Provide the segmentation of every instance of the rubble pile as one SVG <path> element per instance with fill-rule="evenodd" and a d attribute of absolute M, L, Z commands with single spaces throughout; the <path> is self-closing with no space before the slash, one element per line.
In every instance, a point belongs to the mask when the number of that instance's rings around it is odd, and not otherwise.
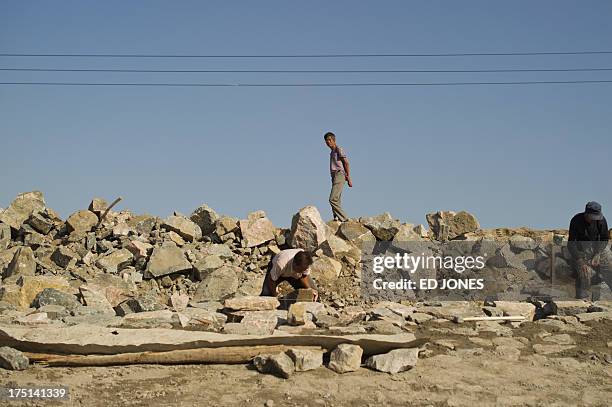
<path fill-rule="evenodd" d="M 46 204 L 42 192 L 21 193 L 0 215 L 0 326 L 67 327 L 85 324 L 102 327 L 133 329 L 162 328 L 176 330 L 217 332 L 222 334 L 264 336 L 280 333 L 298 335 L 315 332 L 337 335 L 391 335 L 418 331 L 420 327 L 428 327 L 439 333 L 465 334 L 471 338 L 481 332 L 489 332 L 504 338 L 510 337 L 521 322 L 506 322 L 495 317 L 521 316 L 528 322 L 540 320 L 559 331 L 589 329 L 583 322 L 611 320 L 610 303 L 593 304 L 581 301 L 509 302 L 501 298 L 488 304 L 463 301 L 443 302 L 414 301 L 390 302 L 369 302 L 360 295 L 363 247 L 379 242 L 419 241 L 434 247 L 446 241 L 484 242 L 489 241 L 504 242 L 490 260 L 506 275 L 528 271 L 524 264 L 552 243 L 566 239 L 567 231 L 536 231 L 525 229 L 481 230 L 477 218 L 466 212 L 439 212 L 427 215 L 429 231 L 422 225 L 403 223 L 387 214 L 350 220 L 344 223 L 323 221 L 317 207 L 305 206 L 292 217 L 290 229 L 276 227 L 263 211 L 251 212 L 245 220 L 221 215 L 204 204 L 187 216 L 177 213 L 164 219 L 150 215 L 108 210 L 108 202 L 99 198 L 93 199 L 87 209 L 77 211 L 64 220 Z M 321 303 L 308 302 L 312 295 L 307 289 L 295 292 L 283 282 L 281 298 L 258 297 L 268 265 L 274 255 L 284 249 L 297 247 L 309 250 L 315 255 L 311 272 L 319 287 Z M 389 373 L 397 373 L 414 367 L 419 356 L 426 357 L 428 349 L 396 349 L 383 354 L 365 356 L 357 344 L 340 344 L 329 351 L 328 367 L 339 373 L 355 371 L 362 365 Z M 323 364 L 323 353 L 295 348 L 279 354 L 257 356 L 252 362 L 258 370 L 286 377 L 297 372 L 315 369 Z M 575 346 L 572 338 L 550 335 L 538 339 L 532 350 L 545 354 L 563 351 Z M 28 359 L 7 349 L 0 349 L 1 365 L 21 369 Z M 477 344 L 496 348 L 514 357 L 519 346 L 487 340 Z M 486 318 L 467 327 L 456 324 L 458 317 Z M 542 272 L 523 276 L 525 281 L 547 277 L 544 267 Z M 449 350 L 456 349 L 451 340 L 434 345 Z"/>

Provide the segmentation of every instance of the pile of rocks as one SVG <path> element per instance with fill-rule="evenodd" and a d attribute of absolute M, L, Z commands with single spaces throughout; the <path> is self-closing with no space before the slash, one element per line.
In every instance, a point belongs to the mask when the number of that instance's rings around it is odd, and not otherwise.
<path fill-rule="evenodd" d="M 439 212 L 427 215 L 430 231 L 421 225 L 403 223 L 386 213 L 377 216 L 354 219 L 344 223 L 323 221 L 317 208 L 308 205 L 294 214 L 290 228 L 276 228 L 263 211 L 251 212 L 245 220 L 221 215 L 204 204 L 187 216 L 176 213 L 164 219 L 146 214 L 137 215 L 127 211 L 108 211 L 108 202 L 98 198 L 92 200 L 87 209 L 77 211 L 64 220 L 46 204 L 42 192 L 21 193 L 8 207 L 0 212 L 0 311 L 9 310 L 25 324 L 42 324 L 47 319 L 75 323 L 87 320 L 109 321 L 114 317 L 122 317 L 122 324 L 133 326 L 149 326 L 151 318 L 162 324 L 201 329 L 223 330 L 222 325 L 227 324 L 226 331 L 265 330 L 274 325 L 266 315 L 244 317 L 217 312 L 225 299 L 257 295 L 261 289 L 266 269 L 273 256 L 281 250 L 293 247 L 304 248 L 315 253 L 311 271 L 319 286 L 321 301 L 339 312 L 356 305 L 364 305 L 364 299 L 360 294 L 362 256 L 365 248 L 379 242 L 399 243 L 407 241 L 420 241 L 435 246 L 449 240 L 481 243 L 490 240 L 504 240 L 505 244 L 490 260 L 499 269 L 525 271 L 527 263 L 554 238 L 564 239 L 564 231 L 495 230 L 483 232 L 474 216 L 466 212 Z M 546 265 L 542 264 L 542 278 L 547 278 Z M 286 285 L 283 294 L 293 291 Z M 329 314 L 320 321 L 330 320 Z"/>

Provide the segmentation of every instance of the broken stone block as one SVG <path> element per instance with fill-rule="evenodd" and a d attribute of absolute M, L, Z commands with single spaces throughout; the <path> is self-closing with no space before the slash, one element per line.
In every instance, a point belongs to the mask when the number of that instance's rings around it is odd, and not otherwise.
<path fill-rule="evenodd" d="M 125 222 L 139 234 L 145 235 L 149 235 L 155 227 L 159 218 L 149 215 L 140 215 L 131 217 L 131 218 Z"/>
<path fill-rule="evenodd" d="M 520 315 L 525 317 L 527 321 L 533 321 L 535 316 L 536 306 L 533 304 L 525 302 L 498 301 L 497 301 L 495 301 L 495 307 L 501 310 L 505 316 L 516 316 Z"/>
<path fill-rule="evenodd" d="M 219 218 L 215 223 L 215 227 L 214 232 L 219 236 L 221 236 L 237 231 L 239 227 L 237 218 L 226 216 Z"/>
<path fill-rule="evenodd" d="M 164 238 L 169 240 L 173 242 L 178 246 L 181 247 L 185 245 L 186 243 L 184 239 L 178 234 L 172 231 L 170 231 L 165 234 Z"/>
<path fill-rule="evenodd" d="M 323 351 L 314 351 L 303 349 L 292 348 L 285 353 L 291 358 L 293 362 L 295 367 L 295 371 L 301 372 L 316 369 L 322 366 L 323 362 Z"/>
<path fill-rule="evenodd" d="M 22 276 L 17 281 L 15 285 L 9 284 L 0 287 L 0 300 L 8 302 L 14 305 L 20 309 L 25 309 L 29 308 L 38 293 L 42 291 L 46 288 L 54 288 L 68 293 L 73 290 L 70 286 L 67 281 L 60 277 L 52 276 Z"/>
<path fill-rule="evenodd" d="M 315 314 L 316 315 L 325 312 L 325 307 L 322 303 L 308 302 L 297 302 L 290 305 L 288 312 L 287 319 L 289 324 L 294 325 L 303 325 L 310 321 L 312 321 Z"/>
<path fill-rule="evenodd" d="M 290 243 L 293 248 L 301 248 L 313 252 L 327 239 L 327 226 L 323 221 L 317 208 L 313 206 L 306 206 L 293 216 L 290 235 Z"/>
<path fill-rule="evenodd" d="M 49 319 L 53 320 L 57 320 L 66 317 L 70 315 L 69 311 L 64 307 L 60 305 L 46 305 L 39 308 L 37 312 L 45 313 Z"/>
<path fill-rule="evenodd" d="M 313 264 L 309 267 L 312 277 L 316 280 L 318 284 L 323 286 L 332 285 L 339 278 L 342 268 L 342 263 L 335 259 L 325 256 L 322 256 L 315 258 Z"/>
<path fill-rule="evenodd" d="M 435 319 L 435 317 L 431 315 L 425 313 L 415 312 L 407 317 L 408 321 L 412 321 L 418 324 L 422 324 L 430 320 Z"/>
<path fill-rule="evenodd" d="M 154 277 L 160 277 L 174 273 L 192 271 L 192 266 L 186 258 L 183 251 L 173 243 L 169 242 L 165 242 L 161 247 L 155 247 L 147 264 L 145 277 L 149 278 Z"/>
<path fill-rule="evenodd" d="M 40 309 L 47 306 L 61 306 L 69 311 L 73 311 L 83 306 L 78 301 L 75 295 L 71 294 L 52 288 L 46 288 L 37 294 L 32 303 L 32 306 Z"/>
<path fill-rule="evenodd" d="M 116 315 L 115 311 L 113 307 L 106 297 L 104 292 L 96 288 L 93 288 L 86 285 L 79 286 L 79 290 L 84 301 L 86 306 L 95 310 L 102 314 L 115 316 Z"/>
<path fill-rule="evenodd" d="M 245 220 L 240 220 L 239 225 L 243 238 L 246 243 L 246 247 L 255 247 L 272 240 L 275 238 L 275 227 L 267 217 L 264 211 L 257 211 L 248 214 L 248 218 Z"/>
<path fill-rule="evenodd" d="M 190 242 L 200 240 L 202 236 L 202 232 L 199 226 L 188 218 L 181 216 L 170 216 L 162 223 L 162 227 L 168 230 L 176 233 L 186 240 Z"/>
<path fill-rule="evenodd" d="M 30 247 L 20 247 L 16 252 L 4 273 L 4 278 L 12 276 L 34 276 L 36 269 L 36 264 L 33 251 Z"/>
<path fill-rule="evenodd" d="M 107 273 L 116 274 L 120 271 L 132 264 L 134 258 L 132 253 L 126 249 L 122 249 L 120 250 L 114 251 L 101 257 L 96 261 L 96 265 Z"/>
<path fill-rule="evenodd" d="M 417 348 L 409 348 L 407 349 L 395 349 L 385 354 L 373 355 L 366 360 L 366 366 L 375 370 L 392 374 L 394 374 L 411 369 L 417 365 L 419 349 Z"/>
<path fill-rule="evenodd" d="M 29 359 L 21 352 L 15 349 L 3 345 L 0 349 L 0 367 L 4 369 L 11 370 L 25 370 L 29 365 Z"/>
<path fill-rule="evenodd" d="M 44 325 L 48 325 L 51 321 L 48 316 L 44 311 L 39 313 L 35 313 L 23 316 L 16 319 L 15 322 L 21 325 L 33 326 Z"/>
<path fill-rule="evenodd" d="M 275 310 L 280 304 L 276 297 L 245 296 L 243 297 L 237 297 L 225 300 L 224 307 L 233 310 L 248 310 L 252 311 L 269 310 Z"/>
<path fill-rule="evenodd" d="M 279 353 L 272 355 L 258 355 L 253 360 L 253 364 L 259 372 L 264 373 L 272 374 L 279 377 L 287 379 L 295 372 L 294 364 L 291 358 L 285 353 Z"/>
<path fill-rule="evenodd" d="M 38 191 L 28 192 L 19 194 L 6 210 L 0 213 L 0 222 L 8 225 L 15 230 L 19 230 L 24 222 L 35 212 L 43 211 L 46 205 L 42 192 Z"/>
<path fill-rule="evenodd" d="M 98 222 L 98 217 L 92 212 L 88 210 L 82 210 L 74 213 L 66 220 L 66 224 L 69 232 L 84 233 L 90 232 Z"/>
<path fill-rule="evenodd" d="M 48 235 L 59 219 L 53 219 L 48 216 L 45 210 L 42 212 L 35 212 L 31 214 L 27 221 L 27 222 L 33 229 L 44 235 Z"/>
<path fill-rule="evenodd" d="M 399 230 L 401 223 L 399 220 L 393 218 L 391 214 L 387 212 L 373 217 L 363 217 L 358 220 L 373 233 L 376 238 L 383 241 L 391 241 Z"/>
<path fill-rule="evenodd" d="M 398 334 L 403 332 L 402 328 L 398 326 L 398 324 L 393 322 L 382 320 L 377 320 L 375 321 L 369 321 L 365 323 L 365 327 L 367 332 L 374 334 L 385 335 L 389 335 Z"/>
<path fill-rule="evenodd" d="M 415 241 L 419 241 L 424 240 L 422 236 L 422 230 L 415 230 L 416 228 L 411 224 L 403 224 L 399 226 L 398 232 L 395 235 L 392 241 L 394 245 L 400 245 L 404 242 Z"/>
<path fill-rule="evenodd" d="M 142 242 L 138 240 L 132 240 L 124 247 L 131 252 L 135 259 L 143 258 L 147 258 L 153 249 L 152 245 L 146 242 Z"/>
<path fill-rule="evenodd" d="M 337 236 L 333 235 L 329 235 L 325 241 L 319 247 L 326 256 L 335 258 L 337 259 L 350 258 L 358 262 L 361 260 L 361 251 L 355 246 L 343 240 Z"/>
<path fill-rule="evenodd" d="M 361 247 L 363 243 L 368 242 L 375 242 L 376 238 L 370 230 L 358 222 L 352 221 L 346 221 L 348 222 L 343 222 L 339 225 L 338 232 L 340 236 L 354 244 L 358 247 Z"/>
<path fill-rule="evenodd" d="M 209 255 L 197 262 L 193 265 L 194 273 L 194 278 L 199 281 L 201 281 L 208 275 L 223 266 L 225 262 L 220 256 L 214 255 Z"/>
<path fill-rule="evenodd" d="M 239 283 L 238 275 L 243 271 L 238 267 L 225 265 L 220 268 L 205 276 L 201 283 L 199 285 L 193 297 L 194 302 L 209 301 L 217 301 L 224 300 L 234 295 L 238 289 Z"/>
<path fill-rule="evenodd" d="M 223 330 L 226 333 L 230 334 L 253 335 L 257 335 L 261 336 L 268 335 L 272 335 L 278 323 L 278 318 L 274 311 L 249 311 L 244 313 L 244 315 L 240 323 L 228 323 L 224 325 Z"/>
<path fill-rule="evenodd" d="M 103 214 L 106 210 L 108 206 L 108 205 L 107 201 L 102 198 L 94 198 L 90 203 L 88 207 L 88 210 L 94 213 L 99 216 Z"/>
<path fill-rule="evenodd" d="M 339 318 L 330 315 L 324 314 L 318 314 L 314 316 L 314 321 L 317 327 L 324 328 L 328 328 L 341 325 Z"/>
<path fill-rule="evenodd" d="M 361 364 L 361 359 L 363 352 L 362 348 L 360 346 L 351 344 L 340 344 L 330 353 L 330 361 L 328 367 L 338 373 L 344 373 L 358 370 Z"/>
<path fill-rule="evenodd" d="M 523 236 L 517 234 L 510 237 L 509 242 L 512 249 L 516 251 L 533 250 L 538 247 L 538 243 L 533 239 L 529 237 Z"/>
<path fill-rule="evenodd" d="M 7 248 L 11 240 L 11 228 L 8 224 L 0 223 L 0 250 L 3 250 Z"/>
<path fill-rule="evenodd" d="M 114 308 L 117 314 L 118 315 L 123 316 L 132 313 L 138 313 L 164 310 L 164 306 L 160 304 L 157 297 L 153 293 L 149 293 L 144 295 L 135 297 L 136 298 L 130 298 L 124 301 L 119 304 Z"/>
<path fill-rule="evenodd" d="M 130 236 L 130 235 L 135 233 L 131 226 L 124 222 L 119 222 L 119 223 L 113 226 L 112 231 L 113 236 L 117 237 L 126 236 Z"/>
<path fill-rule="evenodd" d="M 77 263 L 78 259 L 78 255 L 74 252 L 66 247 L 62 246 L 58 246 L 51 256 L 51 260 L 59 267 L 64 269 L 72 267 Z"/>
<path fill-rule="evenodd" d="M 475 216 L 465 211 L 461 211 L 457 213 L 450 211 L 437 211 L 439 212 L 427 214 L 426 217 L 430 229 L 437 240 L 444 240 L 443 237 L 447 237 L 450 240 L 467 233 L 474 232 L 480 228 L 479 223 Z M 446 229 L 446 234 L 445 231 L 442 229 Z"/>
<path fill-rule="evenodd" d="M 210 235 L 215 229 L 215 224 L 219 217 L 217 213 L 211 208 L 207 205 L 203 204 L 192 212 L 190 216 L 190 220 L 197 224 L 200 227 L 202 235 Z"/>
<path fill-rule="evenodd" d="M 170 303 L 174 310 L 177 311 L 182 311 L 186 309 L 189 302 L 189 296 L 185 294 L 173 293 L 170 298 Z"/>

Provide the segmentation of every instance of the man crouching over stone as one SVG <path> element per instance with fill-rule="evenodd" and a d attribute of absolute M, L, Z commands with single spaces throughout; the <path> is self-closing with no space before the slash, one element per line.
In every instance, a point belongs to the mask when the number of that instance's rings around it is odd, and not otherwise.
<path fill-rule="evenodd" d="M 571 220 L 569 229 L 568 248 L 572 256 L 576 273 L 576 298 L 581 299 L 588 297 L 588 290 L 592 287 L 592 300 L 597 301 L 600 296 L 600 285 L 603 279 L 611 290 L 612 288 L 611 252 L 608 248 L 609 233 L 606 220 L 601 211 L 601 205 L 596 202 L 588 202 L 584 212 L 576 214 Z"/>
<path fill-rule="evenodd" d="M 294 289 L 309 288 L 313 290 L 313 301 L 317 301 L 318 295 L 318 289 L 315 283 L 311 277 L 309 267 L 313 262 L 312 255 L 308 252 L 301 249 L 288 249 L 282 251 L 275 255 L 268 267 L 260 296 L 278 296 L 278 285 L 283 281 L 289 282 Z"/>

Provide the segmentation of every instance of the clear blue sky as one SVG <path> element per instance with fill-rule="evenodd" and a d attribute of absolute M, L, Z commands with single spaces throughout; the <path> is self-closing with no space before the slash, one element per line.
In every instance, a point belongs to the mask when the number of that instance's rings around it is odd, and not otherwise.
<path fill-rule="evenodd" d="M 468 210 L 478 217 L 483 227 L 526 226 L 541 228 L 566 227 L 570 217 L 589 200 L 599 200 L 607 214 L 612 214 L 610 175 L 612 84 L 578 85 L 345 88 L 173 88 L 0 86 L 0 207 L 6 207 L 17 193 L 35 189 L 44 191 L 48 205 L 64 216 L 87 205 L 92 196 L 125 197 L 119 208 L 165 216 L 176 210 L 187 214 L 203 202 L 225 214 L 242 217 L 250 211 L 264 209 L 277 226 L 289 226 L 292 214 L 307 204 L 315 204 L 327 220 L 332 216 L 327 201 L 329 191 L 328 152 L 321 135 L 331 129 L 349 155 L 355 187 L 344 192 L 344 206 L 350 217 L 389 212 L 404 222 L 425 223 L 425 213 L 438 210 Z M 605 0 L 587 2 L 550 0 L 534 2 L 448 1 L 257 1 L 129 1 L 5 1 L 0 4 L 0 53 L 297 54 L 306 53 L 421 53 L 612 50 L 612 2 Z M 572 68 L 587 67 L 612 67 L 612 55 L 572 56 L 264 60 L 0 58 L 0 67 L 188 69 L 370 69 Z M 0 82 L 25 81 L 285 83 L 294 82 L 402 82 L 612 79 L 612 72 L 557 73 L 403 74 L 177 74 L 0 72 Z"/>

